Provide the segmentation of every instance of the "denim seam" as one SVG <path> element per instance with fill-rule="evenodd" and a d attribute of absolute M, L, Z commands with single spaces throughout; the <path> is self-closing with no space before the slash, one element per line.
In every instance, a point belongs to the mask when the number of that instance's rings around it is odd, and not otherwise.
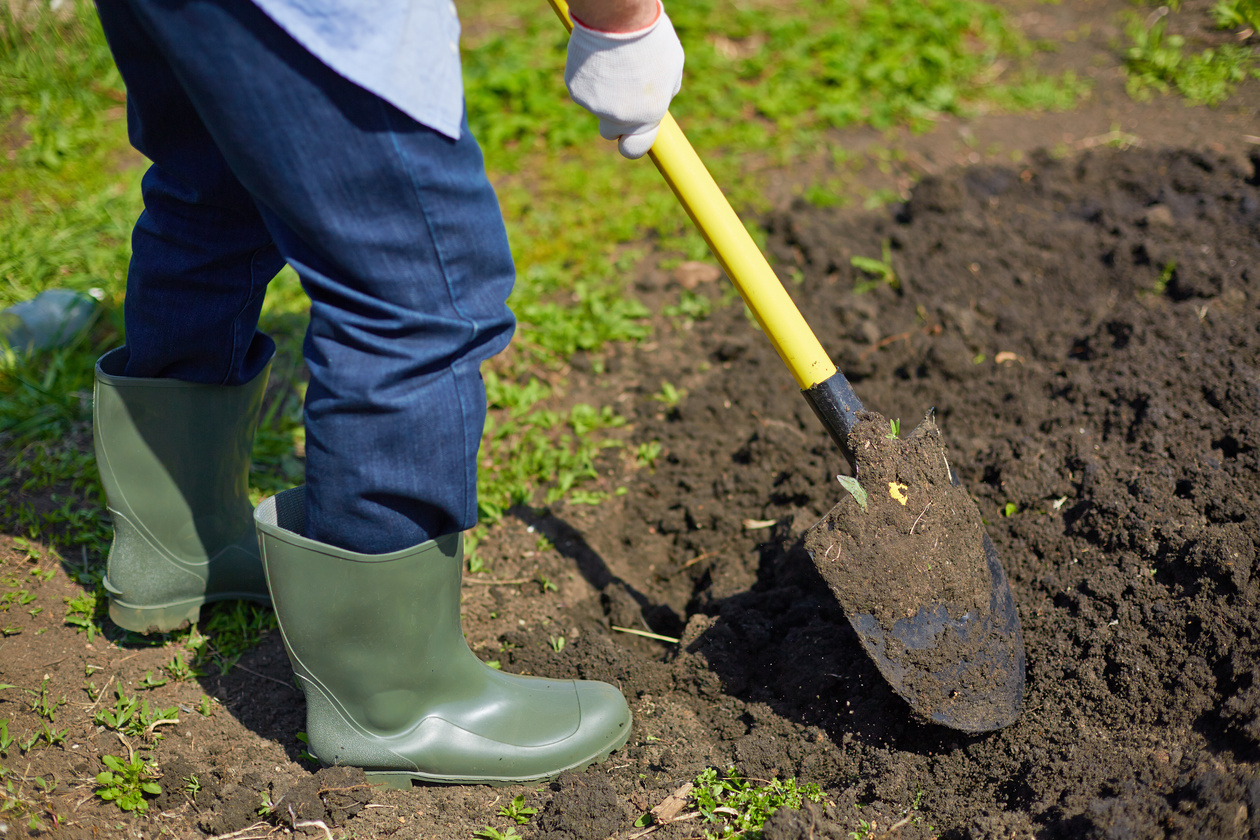
<path fill-rule="evenodd" d="M 471 332 L 463 347 L 471 345 L 477 338 L 479 331 L 476 323 L 461 310 L 453 293 L 446 268 L 446 263 L 438 237 L 433 235 L 434 229 L 423 201 L 419 199 L 420 190 L 411 167 L 398 144 L 396 121 L 393 116 L 391 107 L 378 98 L 376 103 L 386 125 L 390 131 L 390 141 L 397 157 L 413 186 L 413 196 L 421 217 L 429 231 L 440 272 L 444 282 L 451 308 L 463 321 Z M 467 453 L 469 448 L 468 433 L 468 406 L 460 385 L 460 379 L 455 373 L 455 365 L 459 363 L 458 359 L 448 367 L 446 374 L 452 379 L 461 414 L 462 451 Z M 470 506 L 470 485 L 475 500 L 476 488 L 476 454 L 473 458 L 473 475 L 470 480 L 466 470 L 462 478 L 462 508 L 466 513 Z M 475 521 L 477 514 L 473 504 L 472 517 Z"/>

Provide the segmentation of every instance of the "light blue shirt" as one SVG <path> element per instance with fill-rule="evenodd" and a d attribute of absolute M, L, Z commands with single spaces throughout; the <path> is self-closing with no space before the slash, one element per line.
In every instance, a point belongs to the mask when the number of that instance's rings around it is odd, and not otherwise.
<path fill-rule="evenodd" d="M 463 94 L 459 49 L 460 25 L 453 0 L 254 0 L 259 8 L 322 62 L 342 76 L 387 101 L 421 123 L 453 139 L 459 139 L 463 113 Z"/>

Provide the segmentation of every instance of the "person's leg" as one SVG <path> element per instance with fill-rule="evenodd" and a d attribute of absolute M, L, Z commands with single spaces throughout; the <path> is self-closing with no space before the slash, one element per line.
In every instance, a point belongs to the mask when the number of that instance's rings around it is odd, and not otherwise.
<path fill-rule="evenodd" d="M 271 340 L 255 331 L 266 285 L 285 264 L 250 194 L 235 177 L 168 62 L 126 3 L 105 0 L 97 5 L 104 30 L 127 89 L 128 124 L 131 143 L 153 163 L 141 182 L 145 208 L 134 229 L 125 303 L 127 357 L 122 375 L 143 378 L 170 378 L 192 383 L 234 385 L 253 381 L 275 350 Z"/>
<path fill-rule="evenodd" d="M 135 227 L 125 306 L 127 345 L 104 355 L 96 365 L 93 426 L 97 463 L 114 527 L 104 583 L 109 593 L 109 614 L 116 624 L 137 632 L 168 631 L 198 619 L 203 603 L 226 599 L 269 601 L 247 489 L 251 452 L 274 344 L 255 330 L 263 289 L 283 263 L 250 195 L 233 176 L 171 70 L 133 15 L 120 3 L 104 3 L 100 9 L 103 24 L 128 89 L 129 127 L 134 144 L 154 162 L 142 182 L 146 209 Z"/>
<path fill-rule="evenodd" d="M 132 0 L 233 172 L 250 194 L 280 251 L 297 270 L 313 302 L 305 353 L 312 373 L 307 402 L 308 484 L 265 500 L 255 511 L 267 580 L 290 661 L 306 698 L 310 748 L 323 762 L 364 767 L 372 781 L 406 787 L 412 780 L 497 783 L 541 780 L 601 759 L 626 742 L 632 718 L 623 697 L 609 684 L 515 676 L 487 667 L 468 649 L 459 624 L 462 530 L 475 521 L 475 459 L 486 408 L 478 364 L 507 344 L 514 322 L 505 304 L 514 277 L 501 218 L 472 137 L 454 142 L 428 130 L 316 62 L 246 0 Z"/>
<path fill-rule="evenodd" d="M 515 276 L 501 217 L 478 147 L 467 131 L 457 142 L 428 129 L 332 71 L 300 47 L 247 0 L 222 3 L 178 0 L 149 0 L 133 4 L 149 35 L 156 41 L 231 170 L 251 196 L 284 258 L 297 270 L 313 303 L 305 350 L 311 378 L 307 399 L 307 537 L 367 554 L 397 550 L 472 526 L 476 518 L 476 454 L 484 421 L 485 398 L 478 365 L 507 345 L 515 323 L 505 303 Z"/>

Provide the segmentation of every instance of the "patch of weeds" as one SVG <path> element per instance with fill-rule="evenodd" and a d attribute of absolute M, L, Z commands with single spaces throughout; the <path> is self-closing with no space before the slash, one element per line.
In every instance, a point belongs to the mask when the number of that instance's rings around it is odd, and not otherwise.
<path fill-rule="evenodd" d="M 111 755 L 104 755 L 102 761 L 108 769 L 96 775 L 97 788 L 95 792 L 102 800 L 114 802 L 120 810 L 145 813 L 150 805 L 144 797 L 161 795 L 161 788 L 155 779 L 159 777 L 148 762 L 139 756 L 133 755 L 127 760 Z"/>
<path fill-rule="evenodd" d="M 712 310 L 712 303 L 708 297 L 684 288 L 677 304 L 668 305 L 662 308 L 662 314 L 667 317 L 680 319 L 685 322 L 703 321 L 708 318 Z"/>
<path fill-rule="evenodd" d="M 199 635 L 188 645 L 194 652 L 192 667 L 202 668 L 211 663 L 215 664 L 222 673 L 227 673 L 245 652 L 257 645 L 265 634 L 275 629 L 277 625 L 274 613 L 269 607 L 251 602 L 238 600 L 218 602 L 207 607 L 202 614 L 204 618 L 204 636 Z"/>
<path fill-rule="evenodd" d="M 708 768 L 696 777 L 691 795 L 704 820 L 714 827 L 705 831 L 705 836 L 711 840 L 729 840 L 740 837 L 750 840 L 759 840 L 764 823 L 779 807 L 800 808 L 804 801 L 819 802 L 824 797 L 821 788 L 813 783 L 798 786 L 794 778 L 785 781 L 775 778 L 760 787 L 742 777 L 732 769 L 723 775 L 713 768 Z"/>
<path fill-rule="evenodd" d="M 115 687 L 116 700 L 113 708 L 103 708 L 96 712 L 93 721 L 97 724 L 133 737 L 143 735 L 154 737 L 161 737 L 155 730 L 163 721 L 178 722 L 178 705 L 162 709 L 149 704 L 148 700 L 140 701 L 135 696 L 130 697 L 124 694 L 121 687 Z"/>
<path fill-rule="evenodd" d="M 1253 33 L 1260 32 L 1260 0 L 1218 0 L 1210 11 L 1215 24 L 1220 29 L 1250 29 Z"/>
<path fill-rule="evenodd" d="M 853 256 L 850 261 L 852 266 L 871 279 L 857 282 L 854 288 L 854 292 L 860 294 L 868 292 L 882 285 L 887 285 L 894 290 L 900 290 L 900 281 L 891 263 L 891 240 L 885 239 L 881 245 L 882 260 L 860 256 Z"/>
<path fill-rule="evenodd" d="M 472 836 L 478 840 L 520 840 L 520 836 L 517 830 L 514 826 L 509 827 L 505 830 L 500 830 L 492 826 L 488 825 L 472 833 Z"/>
<path fill-rule="evenodd" d="M 1250 75 L 1260 75 L 1251 48 L 1238 44 L 1226 44 L 1197 53 L 1187 53 L 1185 37 L 1166 34 L 1168 19 L 1162 14 L 1150 25 L 1135 16 L 1126 27 L 1125 32 L 1132 45 L 1125 50 L 1126 90 L 1133 99 L 1141 101 L 1149 98 L 1151 89 L 1161 92 L 1175 90 L 1190 102 L 1214 106 L 1228 98 L 1236 86 Z"/>
<path fill-rule="evenodd" d="M 107 601 L 104 595 L 103 586 L 80 593 L 72 598 L 66 598 L 67 612 L 64 623 L 87 633 L 89 644 L 93 642 L 106 613 Z"/>
<path fill-rule="evenodd" d="M 45 677 L 38 691 L 26 689 L 32 696 L 32 710 L 42 718 L 51 723 L 55 722 L 56 712 L 59 706 L 67 704 L 67 699 L 63 696 L 58 699 L 51 695 L 48 688 L 49 679 Z"/>
<path fill-rule="evenodd" d="M 491 524 L 501 518 L 506 510 L 515 504 L 533 504 L 541 488 L 545 503 L 550 504 L 562 498 L 583 501 L 583 496 L 575 494 L 580 485 L 598 476 L 594 461 L 601 449 L 623 445 L 618 441 L 598 438 L 597 432 L 624 424 L 625 420 L 610 408 L 595 409 L 589 405 L 578 404 L 565 415 L 545 409 L 536 408 L 505 419 L 491 416 L 487 420 L 481 455 L 483 468 L 479 472 L 478 488 L 480 515 L 483 522 Z M 499 382 L 500 390 L 512 391 Z M 599 500 L 588 495 L 586 501 Z"/>
<path fill-rule="evenodd" d="M 200 670 L 193 667 L 188 658 L 180 654 L 176 654 L 172 661 L 163 666 L 163 669 L 171 679 L 178 681 L 184 681 L 192 679 L 202 675 Z"/>
<path fill-rule="evenodd" d="M 527 823 L 537 813 L 537 809 L 525 805 L 524 795 L 521 794 L 514 797 L 508 805 L 502 806 L 499 810 L 498 814 L 513 820 L 516 824 L 523 825 Z"/>
<path fill-rule="evenodd" d="M 53 808 L 51 797 L 57 786 L 57 782 L 39 775 L 32 777 L 21 776 L 0 765 L 0 777 L 3 781 L 3 786 L 0 790 L 0 824 L 7 822 L 11 825 L 22 819 L 31 836 L 38 836 L 52 829 L 59 827 L 60 818 Z M 28 791 L 24 786 L 29 783 L 35 788 Z"/>

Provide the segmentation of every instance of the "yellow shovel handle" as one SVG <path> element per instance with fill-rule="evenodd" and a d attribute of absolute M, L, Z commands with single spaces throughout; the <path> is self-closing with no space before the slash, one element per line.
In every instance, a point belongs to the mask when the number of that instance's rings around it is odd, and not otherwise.
<path fill-rule="evenodd" d="M 672 116 L 667 112 L 649 154 L 664 178 L 678 198 L 802 389 L 806 390 L 827 380 L 838 371 L 699 157 Z M 548 0 L 569 31 L 573 28 L 565 0 Z"/>

